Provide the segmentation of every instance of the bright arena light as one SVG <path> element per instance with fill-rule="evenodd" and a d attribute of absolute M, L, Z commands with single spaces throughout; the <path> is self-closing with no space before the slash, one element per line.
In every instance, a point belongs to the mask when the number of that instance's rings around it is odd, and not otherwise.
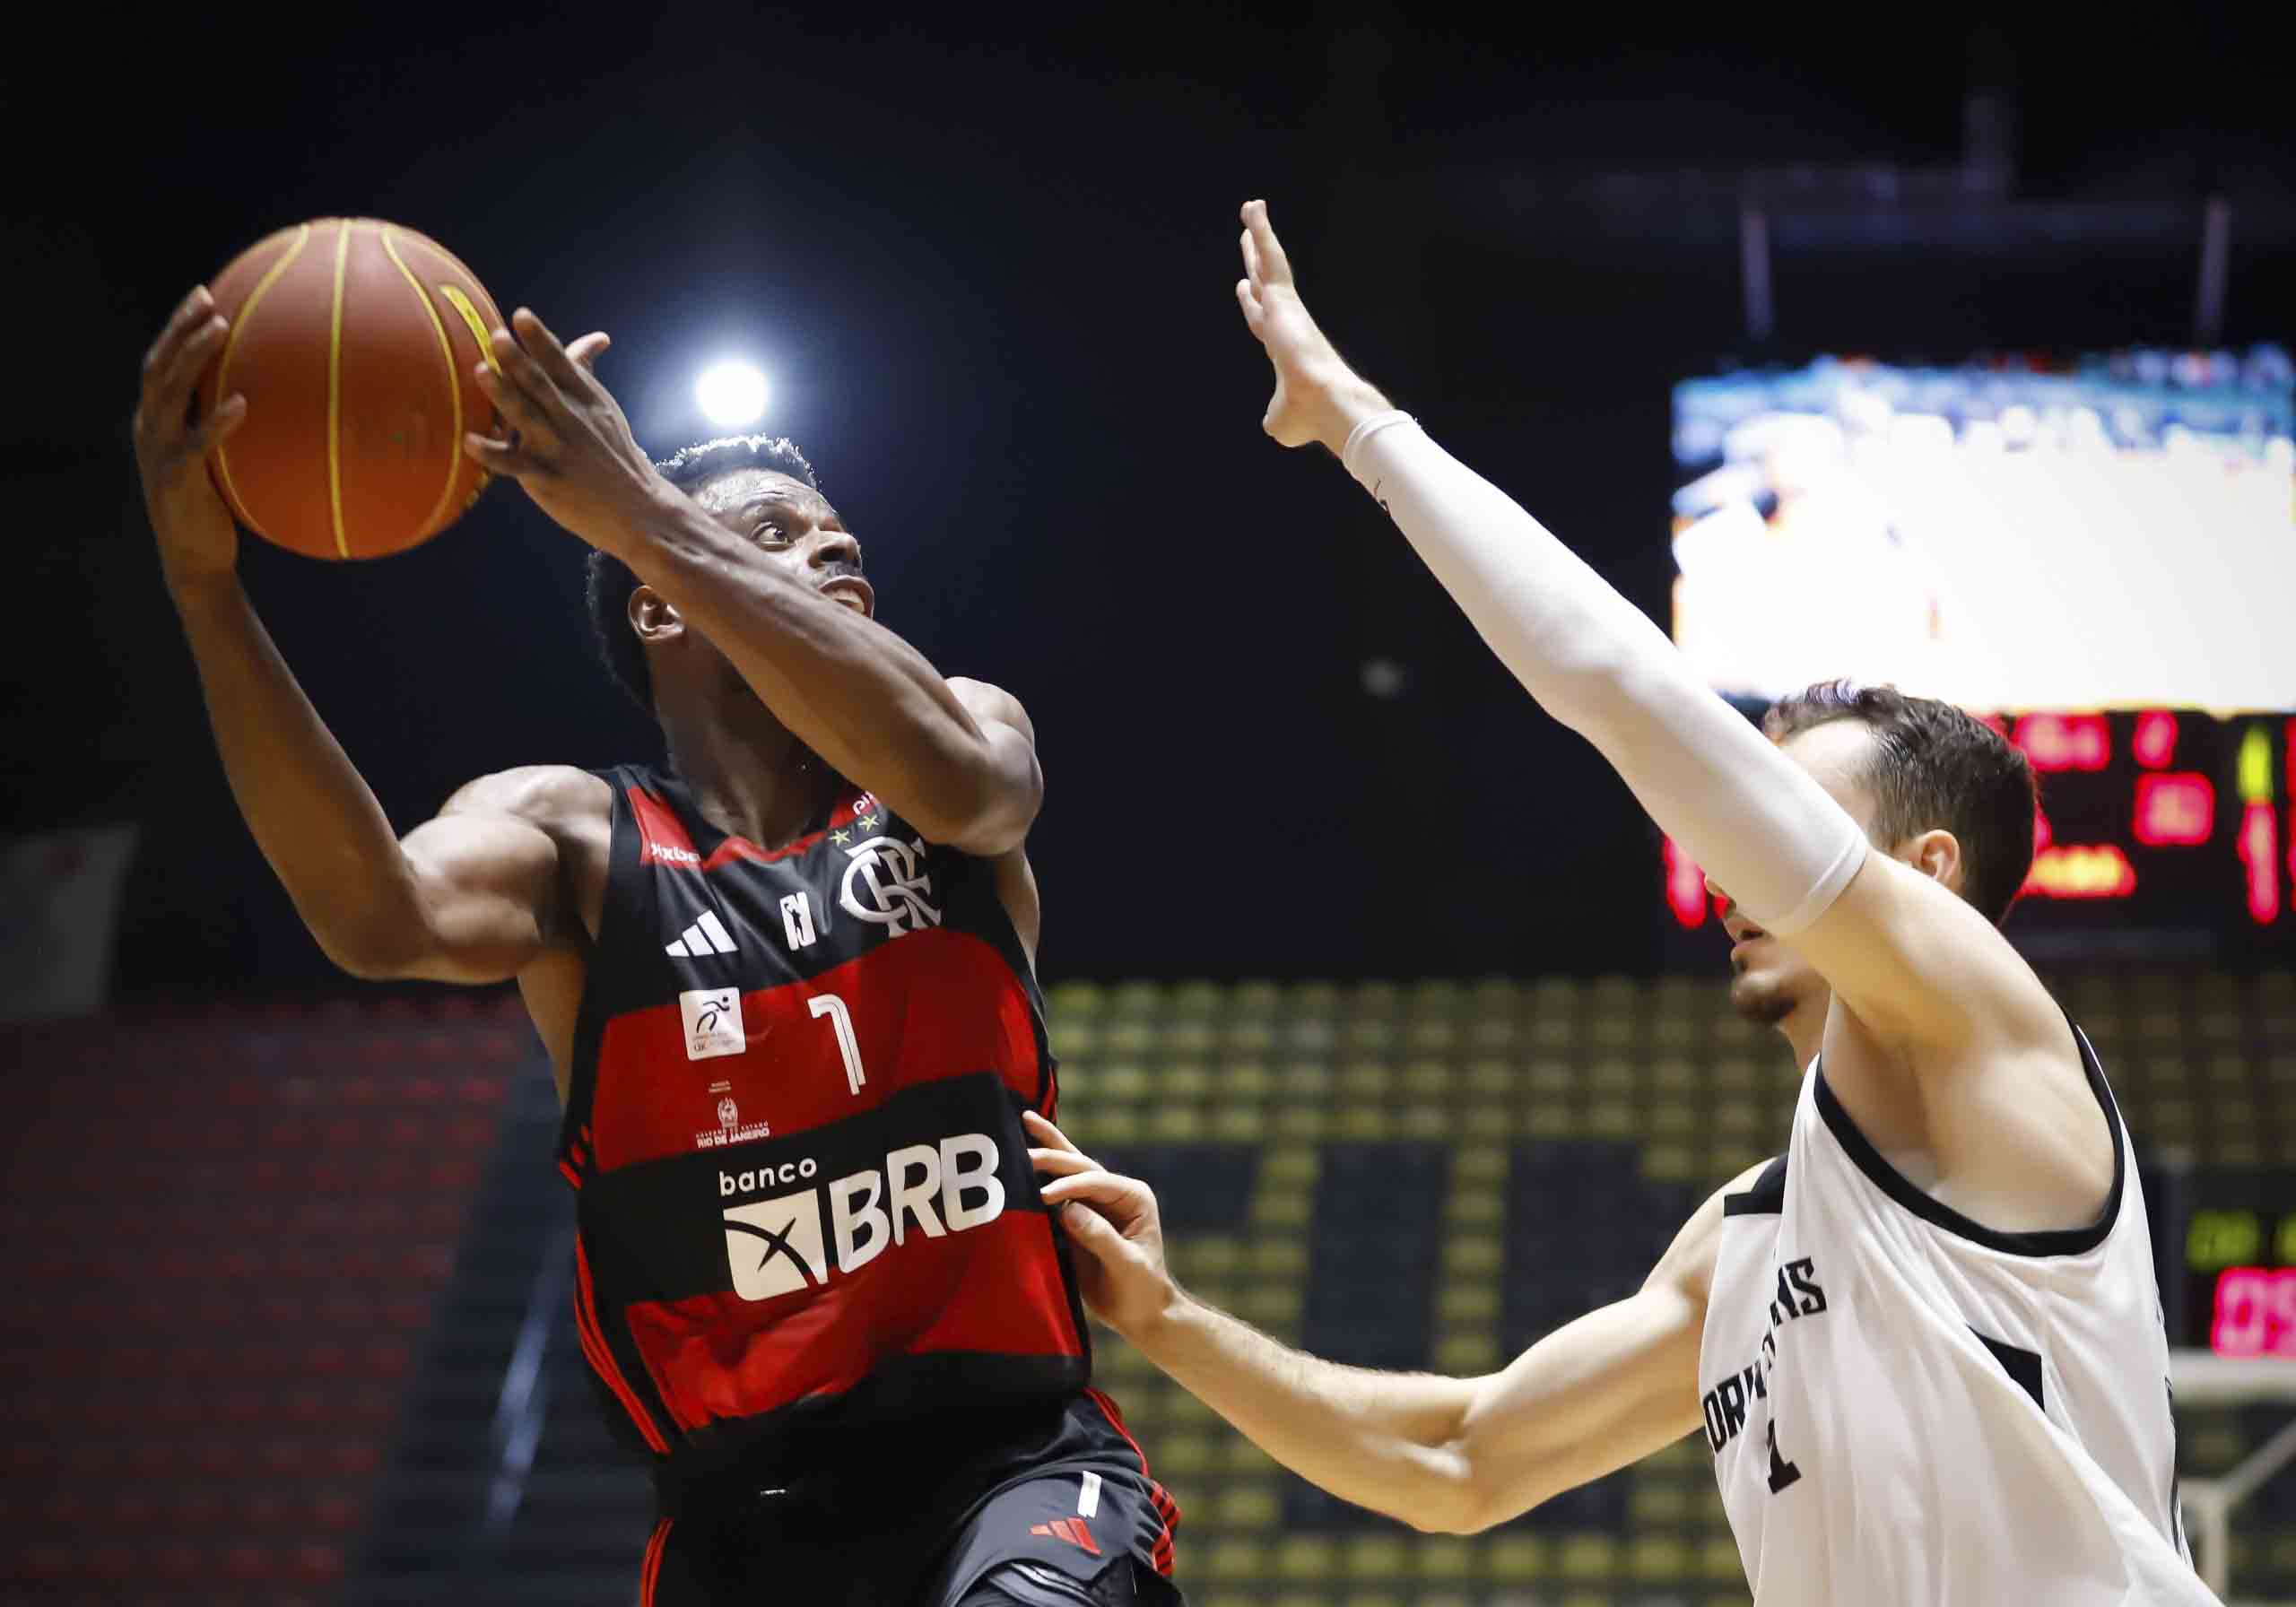
<path fill-rule="evenodd" d="M 752 364 L 730 360 L 712 366 L 703 371 L 697 381 L 696 396 L 700 409 L 714 426 L 731 429 L 753 424 L 762 417 L 767 404 L 767 382 L 762 373 Z"/>

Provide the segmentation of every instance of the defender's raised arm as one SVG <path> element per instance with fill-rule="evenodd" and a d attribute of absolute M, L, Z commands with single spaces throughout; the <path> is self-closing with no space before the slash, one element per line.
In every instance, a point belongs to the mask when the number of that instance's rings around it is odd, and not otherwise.
<path fill-rule="evenodd" d="M 1453 457 L 1349 369 L 1308 314 L 1262 202 L 1245 207 L 1239 306 L 1275 369 L 1276 388 L 1264 427 L 1283 444 L 1324 444 L 1384 508 L 1496 654 L 1545 709 L 1596 745 L 1652 816 L 1765 932 L 1791 940 L 1830 981 L 1841 1003 L 1886 1042 L 1956 1048 L 1974 1033 L 1991 1047 L 2054 1045 L 2070 1063 L 2070 1040 L 2045 991 L 1990 923 L 1940 883 L 1952 866 L 1933 857 L 1910 864 L 1870 849 L 1861 828 L 1812 773 L 1778 750 L 1704 684 L 1663 632 L 1508 496 Z"/>

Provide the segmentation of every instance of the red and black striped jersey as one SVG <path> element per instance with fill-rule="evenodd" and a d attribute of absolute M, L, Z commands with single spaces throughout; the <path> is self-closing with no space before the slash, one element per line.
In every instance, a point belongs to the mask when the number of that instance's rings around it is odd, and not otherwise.
<path fill-rule="evenodd" d="M 822 1462 L 900 1435 L 1074 1394 L 1090 1379 L 1089 1339 L 1065 1250 L 1031 1176 L 1020 1111 L 1053 1109 L 1056 1075 L 1035 979 L 984 860 L 930 844 L 868 794 L 846 790 L 819 830 L 771 852 L 712 829 L 675 778 L 639 767 L 600 770 L 614 792 L 605 902 L 578 1016 L 560 1165 L 578 1193 L 577 1318 L 587 1360 L 637 1436 L 672 1476 Z"/>

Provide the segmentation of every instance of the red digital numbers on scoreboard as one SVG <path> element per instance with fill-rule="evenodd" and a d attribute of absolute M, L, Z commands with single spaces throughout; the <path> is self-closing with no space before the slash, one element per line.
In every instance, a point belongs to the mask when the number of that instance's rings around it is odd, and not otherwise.
<path fill-rule="evenodd" d="M 2192 772 L 2142 775 L 2135 779 L 2134 833 L 2138 842 L 2148 847 L 2199 845 L 2206 842 L 2212 834 L 2215 812 L 2215 791 L 2208 776 Z"/>
<path fill-rule="evenodd" d="M 2296 1267 L 2236 1266 L 2226 1269 L 2217 1277 L 2210 1345 L 2216 1354 L 2231 1357 L 2296 1359 Z"/>
<path fill-rule="evenodd" d="M 2107 722 L 2100 715 L 2039 713 L 2023 716 L 2017 720 L 2010 740 L 2026 753 L 2033 768 L 2040 772 L 2103 769 L 2109 760 L 2110 741 Z"/>

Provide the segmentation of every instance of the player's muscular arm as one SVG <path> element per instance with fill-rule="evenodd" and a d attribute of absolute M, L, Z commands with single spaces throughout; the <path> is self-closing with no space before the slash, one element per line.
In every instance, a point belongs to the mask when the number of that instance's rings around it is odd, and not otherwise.
<path fill-rule="evenodd" d="M 803 584 L 665 482 L 652 510 L 618 545 L 617 555 L 719 647 L 779 721 L 839 772 L 869 790 L 934 841 L 987 857 L 1020 845 L 1036 814 L 1043 791 L 1031 722 L 1012 695 L 982 682 L 946 679 L 915 648 L 885 627 Z"/>
<path fill-rule="evenodd" d="M 230 397 L 208 421 L 189 418 L 195 381 L 223 336 L 224 326 L 204 287 L 188 296 L 147 355 L 133 430 L 140 476 L 168 586 L 186 632 L 228 780 L 252 833 L 322 948 L 342 967 L 361 976 L 418 976 L 471 982 L 502 980 L 545 942 L 561 899 L 558 850 L 548 832 L 485 802 L 517 791 L 530 808 L 545 800 L 561 814 L 574 807 L 572 784 L 468 789 L 459 806 L 401 844 L 373 795 L 300 689 L 245 595 L 236 574 L 237 529 L 206 472 L 204 456 L 245 417 L 242 398 Z M 591 801 L 604 820 L 604 784 L 580 776 L 596 789 Z"/>
<path fill-rule="evenodd" d="M 568 901 L 557 838 L 507 804 L 534 812 L 546 803 L 532 781 L 492 777 L 463 790 L 440 815 L 399 840 L 376 798 L 301 691 L 235 579 L 227 577 L 175 593 L 226 775 L 248 825 L 313 936 L 333 961 L 352 975 L 369 978 L 407 977 L 478 984 L 507 980 L 566 933 Z M 604 818 L 604 784 L 579 771 L 562 772 L 546 802 L 562 814 L 575 809 L 581 783 L 597 790 L 590 805 Z"/>
<path fill-rule="evenodd" d="M 1504 493 L 1449 456 L 1347 367 L 1309 316 L 1261 203 L 1247 208 L 1243 245 L 1248 277 L 1236 287 L 1248 324 L 1269 354 L 1278 380 L 1265 427 L 1285 445 L 1325 444 L 1380 502 L 1495 653 L 1547 711 L 1594 743 L 1651 814 L 1767 932 L 1790 941 L 1825 977 L 1844 1005 L 1918 1070 L 1949 1067 L 1974 1032 L 1991 1048 L 2048 1043 L 2069 1054 L 2061 1022 L 2032 974 L 1985 919 L 1935 882 L 1869 850 L 1858 826 L 1824 789 L 1709 690 L 1662 631 Z"/>
<path fill-rule="evenodd" d="M 1032 728 L 1014 699 L 976 682 L 952 682 L 896 634 L 802 582 L 657 474 L 637 447 L 618 404 L 582 361 L 583 342 L 569 352 L 527 308 L 491 339 L 502 372 L 479 378 L 521 437 L 517 446 L 470 436 L 465 448 L 491 469 L 513 476 L 559 524 L 621 560 L 716 644 L 778 720 L 840 773 L 872 792 L 934 841 L 987 857 L 1020 846 L 1042 795 Z"/>
<path fill-rule="evenodd" d="M 1292 1349 L 1182 1291 L 1166 1272 L 1154 1196 L 1143 1183 L 1101 1170 L 1048 1124 L 1031 1115 L 1024 1118 L 1042 1147 L 1031 1151 L 1064 1229 L 1081 1251 L 1079 1273 L 1090 1307 L 1176 1380 L 1278 1461 L 1328 1491 L 1425 1530 L 1465 1533 L 1488 1527 L 1659 1449 L 1700 1425 L 1697 1358 L 1722 1210 L 1719 1192 L 1689 1220 L 1639 1291 L 1549 1333 L 1499 1374 L 1468 1379 L 1384 1373 L 1339 1365 Z"/>

